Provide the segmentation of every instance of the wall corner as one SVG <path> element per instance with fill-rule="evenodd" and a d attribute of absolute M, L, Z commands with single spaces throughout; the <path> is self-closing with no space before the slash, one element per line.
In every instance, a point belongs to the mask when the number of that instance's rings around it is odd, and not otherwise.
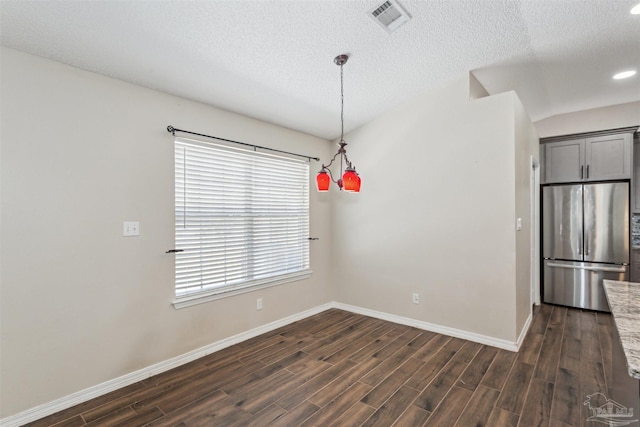
<path fill-rule="evenodd" d="M 472 100 L 486 97 L 490 95 L 486 89 L 479 81 L 475 76 L 471 70 L 468 74 L 469 94 L 469 100 Z"/>

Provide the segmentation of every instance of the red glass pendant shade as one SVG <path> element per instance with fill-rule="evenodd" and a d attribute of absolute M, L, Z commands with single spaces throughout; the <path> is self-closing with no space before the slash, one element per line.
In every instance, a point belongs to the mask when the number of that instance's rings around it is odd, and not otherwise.
<path fill-rule="evenodd" d="M 329 174 L 323 170 L 317 174 L 316 179 L 317 190 L 320 192 L 325 192 L 329 190 L 331 180 Z"/>
<path fill-rule="evenodd" d="M 358 187 L 358 176 L 354 169 L 350 168 L 346 169 L 344 174 L 342 178 L 343 182 L 343 187 L 345 191 L 355 192 Z"/>

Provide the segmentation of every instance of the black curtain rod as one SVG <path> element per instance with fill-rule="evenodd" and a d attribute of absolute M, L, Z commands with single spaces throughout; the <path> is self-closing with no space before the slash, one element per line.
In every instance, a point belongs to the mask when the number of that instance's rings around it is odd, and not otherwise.
<path fill-rule="evenodd" d="M 285 151 L 262 146 L 255 145 L 251 144 L 208 135 L 193 132 L 175 128 L 170 125 L 167 127 L 167 131 L 171 133 L 175 136 L 175 132 L 179 132 L 210 138 L 223 141 L 241 145 L 251 147 L 255 149 L 257 148 L 286 154 L 304 158 L 311 160 L 319 161 L 319 158 Z"/>

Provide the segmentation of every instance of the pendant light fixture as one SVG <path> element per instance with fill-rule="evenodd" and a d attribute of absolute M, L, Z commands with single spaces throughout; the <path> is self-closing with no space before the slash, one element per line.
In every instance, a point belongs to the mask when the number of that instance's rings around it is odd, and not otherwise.
<path fill-rule="evenodd" d="M 337 184 L 340 190 L 344 190 L 348 192 L 360 192 L 361 179 L 347 156 L 346 147 L 347 143 L 344 140 L 344 96 L 343 73 L 343 65 L 348 61 L 348 55 L 343 54 L 338 56 L 334 59 L 334 63 L 340 66 L 341 92 L 341 133 L 338 151 L 333 157 L 327 166 L 323 164 L 321 169 L 316 177 L 317 190 L 320 192 L 325 192 L 329 190 L 331 181 Z M 338 156 L 340 156 L 340 179 L 334 180 L 333 175 L 330 168 Z"/>

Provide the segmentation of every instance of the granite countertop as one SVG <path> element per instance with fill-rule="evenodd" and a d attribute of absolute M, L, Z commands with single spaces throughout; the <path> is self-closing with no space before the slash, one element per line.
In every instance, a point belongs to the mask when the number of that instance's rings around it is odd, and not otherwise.
<path fill-rule="evenodd" d="M 624 353 L 626 357 L 629 375 L 634 378 L 640 379 L 640 283 L 605 280 L 603 282 L 605 291 L 623 349 Z"/>

